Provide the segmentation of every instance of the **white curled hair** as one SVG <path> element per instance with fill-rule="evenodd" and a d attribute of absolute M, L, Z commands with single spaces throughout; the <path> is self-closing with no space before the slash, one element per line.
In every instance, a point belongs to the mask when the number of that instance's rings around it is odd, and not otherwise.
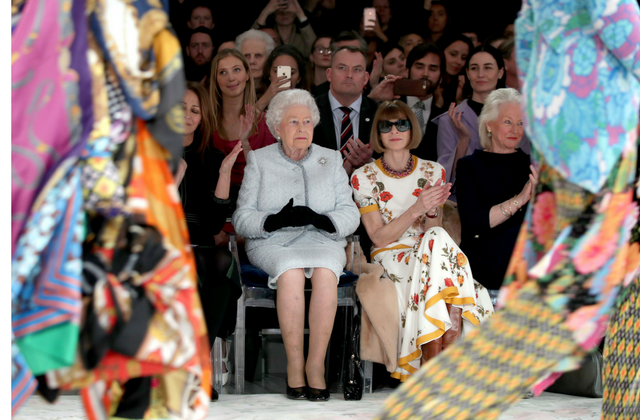
<path fill-rule="evenodd" d="M 516 89 L 510 88 L 502 88 L 495 90 L 489 94 L 485 101 L 480 115 L 478 119 L 478 127 L 481 146 L 486 149 L 491 146 L 491 139 L 488 135 L 487 123 L 495 121 L 499 117 L 500 111 L 503 105 L 511 103 L 516 104 L 520 106 L 521 102 L 521 95 Z"/>
<path fill-rule="evenodd" d="M 250 29 L 237 36 L 235 42 L 235 49 L 241 52 L 241 47 L 244 41 L 252 39 L 257 39 L 266 42 L 265 53 L 265 58 L 274 50 L 275 44 L 273 40 L 269 35 L 262 31 L 254 29 Z"/>
<path fill-rule="evenodd" d="M 301 89 L 291 89 L 279 93 L 270 101 L 266 115 L 266 122 L 269 129 L 274 137 L 278 137 L 275 130 L 281 124 L 283 116 L 290 107 L 299 105 L 307 107 L 310 110 L 313 127 L 317 126 L 320 120 L 320 114 L 315 101 L 309 92 Z"/>

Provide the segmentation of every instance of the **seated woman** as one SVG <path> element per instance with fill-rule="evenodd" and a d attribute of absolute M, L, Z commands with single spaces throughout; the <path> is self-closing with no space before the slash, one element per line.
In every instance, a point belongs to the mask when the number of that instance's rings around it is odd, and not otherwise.
<path fill-rule="evenodd" d="M 342 157 L 339 152 L 312 144 L 314 127 L 319 121 L 319 111 L 310 93 L 295 89 L 279 93 L 271 102 L 267 115 L 268 128 L 279 138 L 278 143 L 250 153 L 244 181 L 241 188 L 237 208 L 233 216 L 233 223 L 238 233 L 246 237 L 246 249 L 249 261 L 269 275 L 269 287 L 278 289 L 276 306 L 287 357 L 287 397 L 293 399 L 307 398 L 313 401 L 327 401 L 329 396 L 324 377 L 325 356 L 332 329 L 337 306 L 337 285 L 346 260 L 344 248 L 346 243 L 345 237 L 355 231 L 359 223 L 358 211 L 352 199 L 347 175 L 342 165 Z M 304 294 L 305 278 L 311 278 L 312 290 L 309 311 L 309 351 L 306 363 L 303 356 L 305 303 Z"/>
<path fill-rule="evenodd" d="M 232 261 L 231 253 L 225 248 L 215 246 L 214 236 L 221 231 L 229 211 L 229 199 L 231 172 L 232 167 L 243 147 L 239 142 L 226 157 L 212 146 L 211 135 L 213 118 L 209 96 L 205 88 L 195 82 L 188 82 L 183 101 L 185 116 L 185 133 L 183 139 L 184 152 L 175 181 L 178 186 L 192 245 L 198 245 L 193 248 L 199 281 L 199 290 L 211 346 L 217 335 L 225 340 L 235 329 L 237 307 L 236 302 L 241 294 L 240 284 L 227 277 Z"/>
<path fill-rule="evenodd" d="M 366 230 L 373 243 L 371 255 L 372 263 L 383 265 L 385 276 L 393 281 L 396 287 L 399 311 L 399 341 L 398 368 L 391 376 L 403 381 L 418 370 L 421 364 L 434 357 L 458 338 L 464 318 L 465 328 L 479 325 L 494 311 L 486 290 L 474 280 L 466 257 L 443 228 L 441 207 L 447 200 L 451 185 L 445 182 L 445 172 L 441 165 L 412 156 L 410 151 L 421 142 L 420 131 L 411 128 L 418 125 L 415 115 L 407 105 L 400 101 L 389 101 L 380 105 L 375 117 L 370 141 L 376 151 L 384 154 L 381 158 L 356 170 L 351 177 L 352 189 Z"/>
<path fill-rule="evenodd" d="M 266 110 L 270 102 L 277 93 L 294 88 L 309 90 L 304 57 L 295 47 L 288 45 L 283 45 L 275 48 L 267 58 L 263 66 L 262 86 L 267 86 L 265 93 L 256 103 L 256 108 L 258 112 L 262 112 Z M 291 70 L 291 78 L 276 75 L 278 66 L 288 66 Z"/>
<path fill-rule="evenodd" d="M 388 75 L 400 76 L 405 78 L 408 77 L 408 70 L 406 66 L 406 57 L 403 49 L 399 44 L 392 42 L 387 42 L 381 46 L 375 54 L 375 58 L 372 64 L 372 68 L 370 72 L 370 78 L 369 83 L 372 89 L 376 87 L 379 84 L 380 80 Z"/>
<path fill-rule="evenodd" d="M 471 92 L 471 97 L 462 101 L 457 107 L 452 102 L 447 113 L 442 114 L 432 120 L 438 127 L 437 141 L 438 161 L 445 169 L 447 173 L 447 180 L 453 184 L 451 200 L 457 202 L 456 171 L 457 161 L 464 156 L 471 155 L 476 149 L 482 149 L 480 142 L 478 127 L 478 117 L 481 113 L 484 102 L 490 93 L 499 88 L 504 88 L 506 77 L 503 58 L 498 50 L 486 44 L 474 49 L 467 58 L 465 69 L 468 82 L 464 89 Z M 528 140 L 523 140 L 521 147 L 525 153 L 530 154 L 530 144 Z"/>
<path fill-rule="evenodd" d="M 461 248 L 473 266 L 474 278 L 487 288 L 495 303 L 506 272 L 519 231 L 524 219 L 526 206 L 531 196 L 532 187 L 537 183 L 537 173 L 534 167 L 530 165 L 530 158 L 518 146 L 523 136 L 524 128 L 520 104 L 522 96 L 515 89 L 507 88 L 493 91 L 487 98 L 479 118 L 479 130 L 480 140 L 483 150 L 475 150 L 473 154 L 459 160 L 457 169 L 458 205 L 461 221 L 462 235 Z M 491 179 L 490 184 L 485 181 Z"/>
<path fill-rule="evenodd" d="M 256 115 L 255 110 L 256 98 L 253 80 L 248 63 L 239 51 L 227 49 L 219 52 L 212 61 L 210 95 L 213 106 L 213 146 L 227 155 L 231 153 L 237 145 L 241 142 L 243 153 L 237 159 L 232 169 L 231 178 L 232 185 L 238 189 L 242 181 L 247 154 L 251 151 L 275 143 L 275 139 L 270 133 L 263 115 Z"/>

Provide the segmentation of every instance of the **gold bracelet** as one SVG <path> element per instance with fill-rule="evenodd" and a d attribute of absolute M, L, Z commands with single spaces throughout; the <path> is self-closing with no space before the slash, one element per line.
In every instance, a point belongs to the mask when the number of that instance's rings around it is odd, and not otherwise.
<path fill-rule="evenodd" d="M 513 203 L 517 210 L 521 210 L 521 206 L 520 208 L 519 203 L 517 200 L 517 195 L 515 195 L 513 201 Z"/>
<path fill-rule="evenodd" d="M 499 207 L 504 216 L 508 218 L 512 216 L 512 214 L 508 214 L 504 209 L 501 202 L 500 204 L 499 202 Z"/>

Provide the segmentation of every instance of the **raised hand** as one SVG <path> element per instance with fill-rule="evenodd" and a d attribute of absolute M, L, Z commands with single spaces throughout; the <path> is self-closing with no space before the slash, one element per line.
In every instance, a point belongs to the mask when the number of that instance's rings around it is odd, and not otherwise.
<path fill-rule="evenodd" d="M 451 188 L 451 183 L 443 183 L 442 179 L 438 179 L 432 186 L 427 181 L 427 183 L 421 192 L 415 204 L 414 204 L 416 212 L 420 215 L 427 213 L 431 213 L 439 206 L 443 205 L 451 194 L 450 192 Z"/>
<path fill-rule="evenodd" d="M 251 151 L 248 141 L 249 135 L 251 131 L 253 124 L 255 116 L 255 107 L 251 105 L 247 104 L 245 107 L 245 115 L 240 115 L 239 122 L 238 137 L 243 145 L 244 146 L 248 146 Z"/>
<path fill-rule="evenodd" d="M 243 151 L 242 142 L 238 142 L 232 150 L 223 160 L 220 167 L 219 173 L 221 176 L 225 176 L 230 177 L 231 171 L 239 153 Z"/>
<path fill-rule="evenodd" d="M 524 206 L 530 199 L 538 183 L 538 179 L 539 175 L 538 172 L 533 165 L 530 165 L 531 172 L 529 175 L 529 180 L 525 184 L 522 190 L 516 197 L 518 201 L 520 207 Z"/>
<path fill-rule="evenodd" d="M 375 52 L 370 77 L 370 85 L 373 90 L 379 83 L 381 74 L 383 70 L 383 58 L 381 52 Z"/>
<path fill-rule="evenodd" d="M 466 126 L 462 121 L 462 116 L 463 112 L 452 102 L 449 107 L 448 114 L 452 123 L 458 134 L 461 139 L 470 139 L 470 134 L 469 130 Z"/>
<path fill-rule="evenodd" d="M 393 95 L 394 82 L 403 77 L 389 74 L 369 93 L 369 98 L 373 99 L 378 102 L 387 101 L 389 100 L 400 99 L 399 95 Z"/>

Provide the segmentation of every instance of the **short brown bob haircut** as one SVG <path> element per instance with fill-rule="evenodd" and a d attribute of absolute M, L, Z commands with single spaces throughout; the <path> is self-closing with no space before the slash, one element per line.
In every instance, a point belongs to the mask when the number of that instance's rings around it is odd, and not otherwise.
<path fill-rule="evenodd" d="M 411 124 L 411 138 L 406 148 L 411 150 L 417 148 L 421 142 L 422 138 L 421 128 L 414 113 L 407 104 L 399 100 L 395 100 L 384 102 L 379 106 L 373 122 L 372 132 L 370 138 L 370 142 L 374 150 L 379 153 L 383 153 L 385 149 L 380 138 L 380 134 L 378 128 L 378 123 L 383 120 L 394 120 L 408 118 Z"/>

